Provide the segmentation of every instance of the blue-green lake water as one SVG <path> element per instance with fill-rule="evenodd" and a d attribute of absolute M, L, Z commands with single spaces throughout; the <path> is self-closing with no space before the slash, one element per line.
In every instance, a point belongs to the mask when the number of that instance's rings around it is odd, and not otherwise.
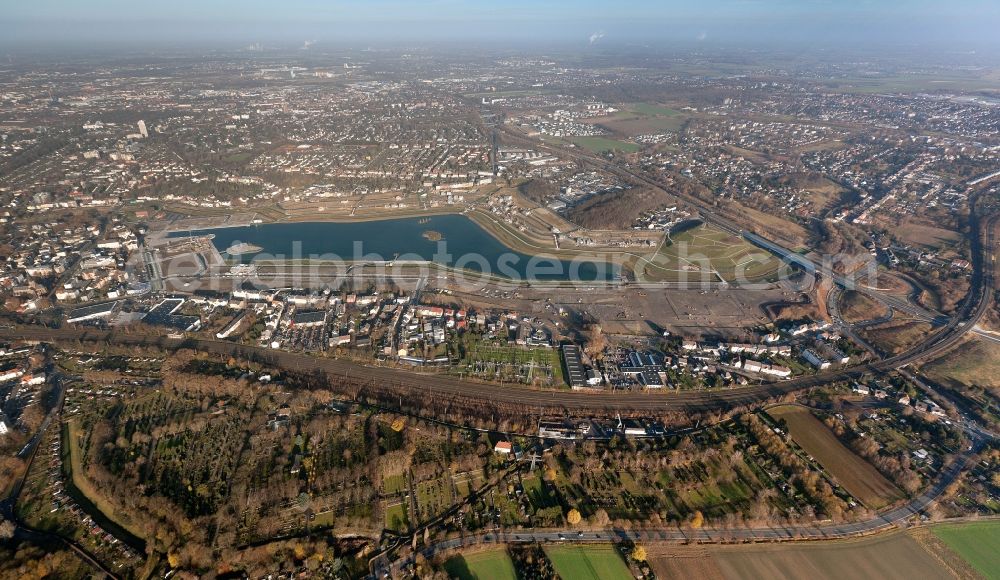
<path fill-rule="evenodd" d="M 377 262 L 397 260 L 432 261 L 450 267 L 488 273 L 507 278 L 522 280 L 610 280 L 618 276 L 618 268 L 601 259 L 572 261 L 560 260 L 544 254 L 533 256 L 514 251 L 464 215 L 441 215 L 428 218 L 410 218 L 342 223 L 328 222 L 277 223 L 173 232 L 169 237 L 181 237 L 213 234 L 215 247 L 221 252 L 239 243 L 261 247 L 259 252 L 241 254 L 239 260 L 250 263 L 255 259 L 274 259 L 297 260 L 311 259 L 340 260 L 347 262 Z M 442 237 L 441 241 L 427 240 L 426 232 L 438 232 Z"/>

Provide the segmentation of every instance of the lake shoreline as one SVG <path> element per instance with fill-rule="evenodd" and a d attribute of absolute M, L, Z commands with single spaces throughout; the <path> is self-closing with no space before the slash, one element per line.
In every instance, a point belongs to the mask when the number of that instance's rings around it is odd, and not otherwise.
<path fill-rule="evenodd" d="M 618 278 L 620 268 L 613 256 L 591 253 L 575 252 L 570 256 L 556 250 L 542 247 L 528 248 L 528 252 L 521 252 L 471 216 L 463 214 L 447 214 L 434 217 L 434 230 L 428 229 L 428 216 L 338 223 L 329 221 L 293 222 L 276 222 L 238 226 L 231 223 L 219 228 L 208 228 L 167 234 L 168 238 L 191 236 L 211 236 L 213 246 L 245 264 L 256 257 L 293 262 L 307 260 L 335 260 L 354 263 L 364 262 L 433 261 L 445 266 L 500 275 L 507 278 L 525 278 L 552 279 L 608 280 Z M 227 250 L 237 248 L 238 254 Z M 531 246 L 524 241 L 520 246 Z"/>

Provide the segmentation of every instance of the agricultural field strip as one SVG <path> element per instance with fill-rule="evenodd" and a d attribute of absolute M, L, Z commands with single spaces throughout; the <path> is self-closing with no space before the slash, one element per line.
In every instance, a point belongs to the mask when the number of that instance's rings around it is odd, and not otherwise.
<path fill-rule="evenodd" d="M 866 505 L 877 507 L 902 497 L 902 492 L 890 482 L 869 463 L 857 455 L 841 443 L 832 432 L 807 409 L 796 407 L 780 407 L 768 409 L 768 414 L 777 419 L 783 419 L 787 422 L 789 431 L 794 441 L 827 471 L 853 496 Z"/>

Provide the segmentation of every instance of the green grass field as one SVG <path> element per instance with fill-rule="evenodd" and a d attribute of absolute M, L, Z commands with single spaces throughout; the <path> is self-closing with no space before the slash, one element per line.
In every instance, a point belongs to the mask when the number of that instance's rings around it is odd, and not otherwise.
<path fill-rule="evenodd" d="M 774 256 L 742 239 L 711 227 L 701 225 L 672 235 L 669 244 L 665 244 L 654 258 L 652 264 L 646 263 L 641 265 L 646 280 L 653 281 L 676 279 L 686 270 L 695 280 L 700 272 L 717 272 L 720 278 L 728 281 L 755 280 L 766 278 L 775 274 L 781 264 Z"/>
<path fill-rule="evenodd" d="M 558 504 L 557 498 L 553 497 L 547 489 L 543 485 L 543 483 L 539 476 L 533 474 L 522 479 L 522 483 L 528 498 L 532 505 L 536 510 L 551 507 Z"/>
<path fill-rule="evenodd" d="M 584 580 L 590 579 L 599 580 L 632 579 L 632 574 L 613 546 L 609 545 L 590 545 L 582 546 L 561 545 L 546 547 L 545 551 L 557 572 L 563 579 Z"/>
<path fill-rule="evenodd" d="M 1000 578 L 1000 522 L 996 521 L 938 526 L 932 528 L 934 534 L 943 541 L 986 578 Z"/>
<path fill-rule="evenodd" d="M 408 527 L 408 516 L 405 501 L 402 503 L 387 506 L 385 512 L 385 528 L 398 531 L 405 531 Z"/>
<path fill-rule="evenodd" d="M 422 520 L 436 514 L 450 506 L 454 500 L 452 497 L 450 477 L 448 478 L 438 478 L 421 482 L 416 485 L 417 502 Z"/>
<path fill-rule="evenodd" d="M 456 578 L 460 580 L 516 580 L 517 576 L 511 559 L 504 548 L 487 551 L 455 556 L 447 560 L 444 565 L 445 570 L 450 578 Z"/>
<path fill-rule="evenodd" d="M 600 153 L 611 150 L 621 151 L 627 153 L 633 152 L 639 150 L 640 146 L 634 143 L 619 141 L 602 137 L 571 137 L 570 140 L 578 146 L 585 148 L 596 153 Z"/>
<path fill-rule="evenodd" d="M 406 482 L 403 475 L 395 475 L 391 476 L 386 476 L 383 481 L 383 491 L 387 494 L 396 494 L 405 491 L 406 487 Z"/>

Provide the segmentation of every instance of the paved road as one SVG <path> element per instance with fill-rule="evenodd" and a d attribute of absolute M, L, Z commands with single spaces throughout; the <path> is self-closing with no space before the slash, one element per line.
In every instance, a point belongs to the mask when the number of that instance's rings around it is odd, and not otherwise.
<path fill-rule="evenodd" d="M 39 443 L 55 417 L 59 415 L 64 401 L 65 389 L 62 379 L 57 375 L 53 375 L 51 379 L 55 390 L 56 403 L 46 416 L 35 433 L 16 456 L 25 461 L 29 468 L 37 451 Z M 22 490 L 28 471 L 27 466 L 23 477 L 16 482 L 9 495 L 0 502 L 0 515 L 11 520 L 15 520 L 15 504 Z"/>
<path fill-rule="evenodd" d="M 173 340 L 158 336 L 73 328 L 53 329 L 37 326 L 22 326 L 0 330 L 0 337 L 42 341 L 93 340 L 119 344 L 154 345 L 170 348 L 186 347 L 212 353 L 263 358 L 280 367 L 303 371 L 321 371 L 363 384 L 387 388 L 402 387 L 420 389 L 446 397 L 465 397 L 523 405 L 537 408 L 597 412 L 601 410 L 697 410 L 727 408 L 757 402 L 803 389 L 858 377 L 866 373 L 892 370 L 936 355 L 951 347 L 975 326 L 993 301 L 993 269 L 983 267 L 987 257 L 993 261 L 993 220 L 986 231 L 985 252 L 977 231 L 973 245 L 975 265 L 971 289 L 957 316 L 948 321 L 944 329 L 911 351 L 871 364 L 786 381 L 724 391 L 665 393 L 597 393 L 531 390 L 526 388 L 499 390 L 493 385 L 469 382 L 445 376 L 417 374 L 411 371 L 377 367 L 367 367 L 344 361 L 205 339 Z M 898 523 L 925 509 L 960 472 L 970 455 L 967 451 L 939 480 L 931 489 L 905 506 L 860 523 L 784 528 L 751 528 L 731 530 L 704 529 L 695 531 L 666 528 L 657 530 L 589 532 L 581 536 L 574 532 L 543 532 L 527 534 L 489 534 L 465 540 L 453 540 L 431 547 L 431 552 L 462 546 L 464 542 L 535 541 L 687 540 L 704 541 L 772 541 L 797 538 L 834 538 L 873 532 Z"/>
<path fill-rule="evenodd" d="M 544 143 L 527 137 L 510 128 L 500 128 L 505 138 L 537 149 L 546 150 L 594 166 L 628 181 L 671 192 L 699 210 L 702 218 L 705 222 L 732 235 L 742 237 L 754 244 L 776 255 L 787 263 L 794 264 L 813 274 L 817 273 L 832 280 L 839 286 L 864 293 L 900 311 L 905 312 L 919 319 L 941 324 L 946 324 L 948 317 L 910 302 L 904 298 L 897 297 L 860 284 L 856 284 L 853 278 L 836 273 L 826 264 L 817 262 L 764 237 L 745 230 L 734 221 L 719 214 L 719 209 L 694 196 L 679 194 L 656 179 L 636 172 L 585 152 L 578 149 L 572 150 Z"/>
<path fill-rule="evenodd" d="M 930 488 L 904 505 L 881 513 L 865 521 L 846 523 L 814 525 L 751 527 L 725 529 L 719 528 L 685 529 L 675 526 L 635 529 L 612 529 L 596 531 L 581 531 L 573 529 L 534 531 L 536 530 L 496 530 L 438 542 L 422 550 L 421 554 L 428 558 L 442 552 L 479 545 L 516 543 L 609 542 L 629 541 L 642 543 L 667 542 L 721 543 L 740 542 L 778 542 L 782 541 L 842 539 L 871 534 L 896 527 L 904 527 L 910 519 L 923 513 L 970 464 L 986 440 L 973 435 L 973 445 L 959 456 L 941 473 Z M 376 577 L 412 564 L 414 557 L 408 556 L 391 563 L 387 562 L 376 570 Z"/>
<path fill-rule="evenodd" d="M 318 371 L 378 390 L 415 390 L 446 398 L 460 398 L 522 406 L 541 411 L 593 412 L 644 411 L 695 411 L 732 408 L 755 403 L 829 383 L 859 378 L 865 374 L 889 371 L 936 356 L 952 346 L 974 327 L 992 301 L 992 268 L 984 268 L 984 263 L 991 263 L 994 249 L 993 228 L 987 228 L 986 253 L 978 233 L 979 219 L 972 218 L 974 273 L 970 294 L 956 316 L 947 321 L 937 333 L 910 351 L 878 362 L 782 381 L 718 391 L 651 392 L 625 393 L 537 390 L 526 388 L 497 389 L 495 385 L 474 382 L 443 375 L 420 374 L 412 370 L 367 366 L 345 361 L 206 339 L 171 340 L 164 337 L 70 328 L 56 330 L 40 327 L 22 327 L 0 330 L 0 337 L 44 341 L 86 339 L 124 344 L 159 345 L 168 348 L 183 346 L 211 353 L 257 358 L 289 370 Z M 937 313 L 929 313 L 907 302 L 902 303 L 879 294 L 879 298 L 899 310 L 920 313 L 931 319 L 939 320 Z M 722 218 L 705 216 L 717 226 L 743 234 L 735 225 Z M 774 244 L 774 251 L 790 257 L 793 253 Z M 628 173 L 635 179 L 648 179 Z M 805 259 L 794 253 L 796 260 Z M 836 280 L 836 274 L 826 273 Z"/>
<path fill-rule="evenodd" d="M 795 264 L 811 273 L 817 273 L 834 281 L 837 286 L 858 291 L 888 306 L 895 311 L 906 313 L 912 317 L 939 326 L 945 326 L 960 316 L 951 317 L 916 304 L 907 299 L 858 283 L 851 277 L 836 273 L 825 264 L 819 263 L 777 243 L 745 230 L 735 222 L 718 214 L 719 210 L 696 197 L 680 195 L 685 201 L 698 209 L 704 221 L 733 235 L 740 236 L 790 263 Z M 599 168 L 630 181 L 665 190 L 666 186 L 655 179 L 619 166 L 580 150 L 570 150 L 531 139 L 509 128 L 500 128 L 505 137 L 515 142 L 568 157 Z M 983 265 L 988 266 L 986 274 L 992 279 L 996 262 L 993 256 L 996 215 L 986 220 L 987 257 L 979 263 L 979 267 L 974 266 L 974 274 L 983 273 Z M 972 225 L 971 241 L 975 247 L 981 241 L 979 230 L 980 221 L 973 211 L 969 218 Z M 1000 342 L 996 336 L 977 327 L 967 330 L 983 339 Z M 974 246 L 972 256 L 978 252 Z"/>
<path fill-rule="evenodd" d="M 486 544 L 532 542 L 612 542 L 624 540 L 641 542 L 682 541 L 711 543 L 726 542 L 768 542 L 807 539 L 837 539 L 869 534 L 902 525 L 925 510 L 963 473 L 986 442 L 997 439 L 997 435 L 963 415 L 957 423 L 968 435 L 972 444 L 956 458 L 938 477 L 929 489 L 904 505 L 881 513 L 866 521 L 849 523 L 805 526 L 686 530 L 676 527 L 632 530 L 580 531 L 573 530 L 519 531 L 495 531 L 437 542 L 421 552 L 426 557 L 457 548 Z M 904 367 L 910 363 L 935 355 L 952 346 L 981 319 L 992 303 L 994 288 L 993 269 L 995 245 L 994 232 L 998 216 L 985 220 L 985 245 L 981 244 L 978 219 L 972 215 L 973 237 L 974 274 L 969 294 L 956 317 L 948 321 L 945 329 L 930 340 L 907 353 L 867 366 L 874 371 Z M 411 564 L 414 558 L 406 557 L 378 569 L 376 575 Z M 929 385 L 924 389 L 933 390 Z"/>

